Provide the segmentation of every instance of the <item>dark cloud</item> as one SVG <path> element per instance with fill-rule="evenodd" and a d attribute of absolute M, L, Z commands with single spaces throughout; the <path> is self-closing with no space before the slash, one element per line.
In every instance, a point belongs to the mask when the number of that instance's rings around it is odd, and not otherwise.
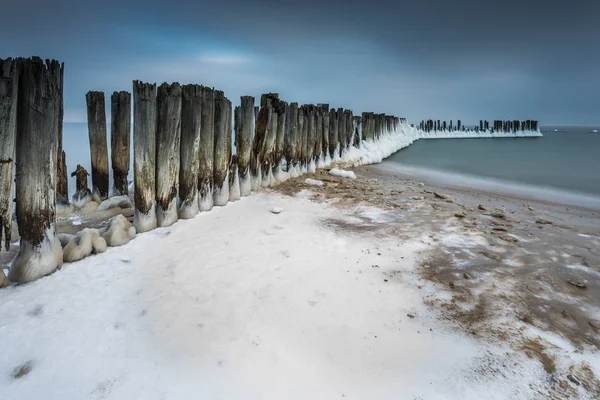
<path fill-rule="evenodd" d="M 237 103 L 237 96 L 248 93 L 257 96 L 263 91 L 279 91 L 284 98 L 304 102 L 326 102 L 360 111 L 368 109 L 408 116 L 412 120 L 429 117 L 466 120 L 484 118 L 537 118 L 548 123 L 600 124 L 599 75 L 596 68 L 600 61 L 600 2 L 585 0 L 570 2 L 551 0 L 503 0 L 337 1 L 253 1 L 156 1 L 132 2 L 108 0 L 101 2 L 67 1 L 9 0 L 0 13 L 1 57 L 38 54 L 63 60 L 67 66 L 66 103 L 71 116 L 83 115 L 85 92 L 92 89 L 110 91 L 130 87 L 132 79 L 193 81 L 222 88 Z"/>

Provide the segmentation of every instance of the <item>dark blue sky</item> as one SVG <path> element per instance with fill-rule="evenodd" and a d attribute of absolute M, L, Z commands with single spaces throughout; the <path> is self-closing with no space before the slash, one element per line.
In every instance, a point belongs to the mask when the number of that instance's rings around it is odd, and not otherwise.
<path fill-rule="evenodd" d="M 536 118 L 547 124 L 600 124 L 600 1 L 590 0 L 459 0 L 379 1 L 361 2 L 352 0 L 206 1 L 149 0 L 142 2 L 65 0 L 2 0 L 0 19 L 0 57 L 37 55 L 61 60 L 66 63 L 65 86 L 66 122 L 85 121 L 85 93 L 90 90 L 104 90 L 108 95 L 115 90 L 130 90 L 134 79 L 161 82 L 199 83 L 221 89 L 237 105 L 240 95 L 277 91 L 285 100 L 306 103 L 328 102 L 333 106 L 353 109 L 355 113 L 369 110 L 405 116 L 413 123 L 423 118 L 458 119 L 468 122 L 484 119 Z"/>

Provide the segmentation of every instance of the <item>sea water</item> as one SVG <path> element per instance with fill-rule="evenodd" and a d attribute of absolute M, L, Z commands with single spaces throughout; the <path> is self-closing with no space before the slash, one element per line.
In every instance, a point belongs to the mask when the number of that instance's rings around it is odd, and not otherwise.
<path fill-rule="evenodd" d="M 538 194 L 532 197 L 576 205 L 600 207 L 600 133 L 593 133 L 594 129 L 600 131 L 600 127 L 542 127 L 543 137 L 538 138 L 458 139 L 420 140 L 394 154 L 384 161 L 381 166 L 389 170 L 419 176 L 426 176 L 450 184 L 484 190 L 493 189 L 518 195 L 527 196 L 531 194 Z"/>

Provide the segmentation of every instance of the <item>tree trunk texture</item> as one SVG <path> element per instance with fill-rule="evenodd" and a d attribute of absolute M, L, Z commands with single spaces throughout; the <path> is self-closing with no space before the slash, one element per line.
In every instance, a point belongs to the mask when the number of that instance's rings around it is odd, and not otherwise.
<path fill-rule="evenodd" d="M 235 143 L 237 158 L 237 166 L 240 182 L 240 196 L 248 196 L 251 190 L 250 179 L 250 165 L 252 150 L 252 143 L 255 127 L 255 120 L 254 107 L 255 99 L 251 96 L 241 96 L 241 105 L 239 108 L 239 116 L 236 115 L 235 132 Z"/>
<path fill-rule="evenodd" d="M 113 186 L 115 195 L 128 195 L 128 176 L 130 164 L 130 147 L 131 125 L 131 94 L 125 90 L 118 92 L 114 92 L 111 97 L 111 158 L 113 173 Z"/>
<path fill-rule="evenodd" d="M 199 211 L 209 211 L 213 206 L 213 190 L 214 156 L 214 144 L 215 140 L 214 127 L 214 101 L 215 97 L 214 90 L 204 87 L 202 93 L 202 106 L 201 127 L 200 140 L 199 163 L 198 177 L 199 207 Z"/>
<path fill-rule="evenodd" d="M 178 213 L 179 218 L 186 219 L 192 218 L 199 212 L 198 203 L 198 175 L 200 152 L 200 143 L 202 108 L 203 106 L 202 101 L 203 87 L 199 85 L 191 84 L 182 86 L 181 136 L 180 153 L 179 190 L 179 194 L 180 204 Z"/>
<path fill-rule="evenodd" d="M 157 225 L 155 208 L 156 188 L 156 124 L 157 118 L 156 83 L 144 83 L 140 81 L 133 81 L 134 118 L 133 138 L 134 146 L 134 194 L 135 202 L 134 225 L 136 232 L 141 233 L 155 229 Z"/>
<path fill-rule="evenodd" d="M 178 220 L 177 203 L 179 183 L 180 155 L 181 122 L 182 106 L 182 93 L 180 83 L 168 84 L 164 83 L 158 87 L 157 94 L 156 161 L 156 208 L 157 226 L 162 227 L 170 226 Z"/>
<path fill-rule="evenodd" d="M 32 281 L 54 272 L 62 263 L 62 248 L 56 234 L 55 227 L 56 186 L 60 90 L 60 64 L 55 60 L 43 62 L 39 57 L 23 61 L 19 84 L 17 120 L 16 167 L 16 212 L 20 238 L 19 254 L 13 263 L 9 273 L 9 279 L 14 282 L 23 283 Z"/>
<path fill-rule="evenodd" d="M 69 204 L 68 191 L 68 173 L 66 163 L 66 154 L 63 148 L 63 130 L 64 108 L 64 63 L 62 63 L 60 69 L 59 92 L 59 106 L 58 129 L 58 140 L 57 163 L 57 200 L 64 204 Z"/>
<path fill-rule="evenodd" d="M 94 92 L 90 91 L 86 95 L 88 122 L 92 175 L 92 186 L 94 191 L 98 191 L 99 196 L 103 200 L 107 198 L 109 187 L 107 138 L 106 125 L 105 100 L 103 92 Z"/>
<path fill-rule="evenodd" d="M 16 136 L 17 132 L 17 112 L 18 92 L 19 66 L 20 60 L 8 58 L 4 60 L 0 58 L 0 175 L 0 253 L 4 247 L 8 252 L 10 246 L 12 227 L 13 184 L 15 153 Z"/>

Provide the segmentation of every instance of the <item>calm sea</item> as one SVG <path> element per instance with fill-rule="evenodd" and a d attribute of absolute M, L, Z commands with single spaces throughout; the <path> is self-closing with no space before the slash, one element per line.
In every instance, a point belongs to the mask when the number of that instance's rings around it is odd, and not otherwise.
<path fill-rule="evenodd" d="M 600 209 L 600 133 L 591 133 L 594 129 L 600 131 L 600 127 L 542 127 L 544 137 L 536 138 L 500 139 L 467 139 L 421 140 L 391 156 L 381 164 L 383 168 L 430 178 L 452 185 L 471 187 L 562 202 L 568 204 L 588 206 Z"/>

